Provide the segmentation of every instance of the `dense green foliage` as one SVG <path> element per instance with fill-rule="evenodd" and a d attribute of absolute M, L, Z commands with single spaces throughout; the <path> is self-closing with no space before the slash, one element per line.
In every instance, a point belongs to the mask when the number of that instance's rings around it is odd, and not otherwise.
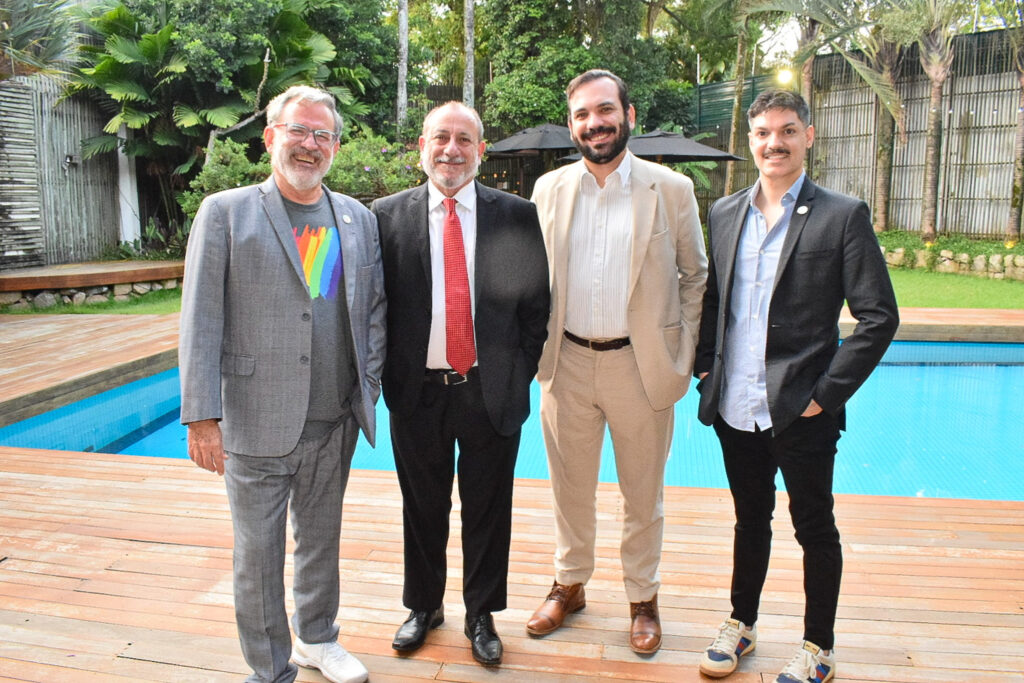
<path fill-rule="evenodd" d="M 40 2 L 36 0 L 5 0 L 0 9 L 0 82 L 14 76 L 21 76 L 39 73 L 50 75 L 61 75 L 74 60 L 79 36 L 66 0 L 55 0 Z"/>

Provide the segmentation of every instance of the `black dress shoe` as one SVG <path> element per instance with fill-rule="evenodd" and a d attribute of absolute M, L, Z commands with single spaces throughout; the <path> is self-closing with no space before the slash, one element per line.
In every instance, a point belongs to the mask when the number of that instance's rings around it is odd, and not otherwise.
<path fill-rule="evenodd" d="M 409 616 L 396 632 L 392 645 L 393 649 L 399 651 L 414 651 L 423 645 L 428 631 L 441 625 L 444 621 L 443 605 L 432 611 L 411 611 Z"/>
<path fill-rule="evenodd" d="M 465 634 L 471 642 L 472 648 L 472 654 L 475 660 L 481 664 L 490 666 L 500 664 L 503 652 L 502 644 L 496 632 L 492 615 L 488 613 L 484 613 L 471 617 L 467 615 L 465 625 Z"/>

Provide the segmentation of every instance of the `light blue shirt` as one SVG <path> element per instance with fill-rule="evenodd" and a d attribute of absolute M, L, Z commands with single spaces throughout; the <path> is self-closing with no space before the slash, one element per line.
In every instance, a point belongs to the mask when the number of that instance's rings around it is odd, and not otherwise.
<path fill-rule="evenodd" d="M 749 194 L 747 214 L 738 244 L 724 347 L 723 368 L 723 387 L 719 411 L 725 422 L 735 429 L 753 432 L 756 427 L 766 431 L 772 426 L 767 397 L 765 356 L 770 301 L 782 248 L 805 174 L 801 175 L 782 197 L 783 213 L 774 226 L 768 226 L 765 215 L 754 205 L 761 182 L 755 183 Z"/>

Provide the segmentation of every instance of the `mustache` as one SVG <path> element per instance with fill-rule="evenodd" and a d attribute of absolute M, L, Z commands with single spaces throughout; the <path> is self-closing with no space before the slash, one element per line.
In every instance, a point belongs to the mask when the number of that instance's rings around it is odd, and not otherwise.
<path fill-rule="evenodd" d="M 617 134 L 617 129 L 610 126 L 602 126 L 597 128 L 589 129 L 580 136 L 585 142 L 599 135 L 608 134 Z"/>
<path fill-rule="evenodd" d="M 764 155 L 775 154 L 782 154 L 789 155 L 790 153 L 789 148 L 777 147 L 772 148 L 767 148 L 764 153 Z"/>
<path fill-rule="evenodd" d="M 324 159 L 323 153 L 318 150 L 303 150 L 295 149 L 289 154 L 289 158 L 294 159 L 299 156 L 304 156 L 313 158 L 317 163 Z"/>
<path fill-rule="evenodd" d="M 436 164 L 440 163 L 447 164 L 463 164 L 467 161 L 465 157 L 461 156 L 454 156 L 440 155 L 442 156 L 435 157 L 432 161 Z"/>

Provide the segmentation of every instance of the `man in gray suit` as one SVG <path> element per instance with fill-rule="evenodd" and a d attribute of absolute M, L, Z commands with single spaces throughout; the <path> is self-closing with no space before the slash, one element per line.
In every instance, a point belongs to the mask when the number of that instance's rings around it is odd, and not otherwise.
<path fill-rule="evenodd" d="M 841 546 L 833 512 L 832 479 L 837 440 L 845 426 L 844 405 L 880 361 L 898 326 L 897 304 L 864 201 L 817 187 L 803 172 L 804 159 L 815 138 L 808 107 L 797 93 L 774 89 L 758 95 L 748 110 L 750 149 L 760 176 L 754 186 L 717 201 L 708 214 L 710 263 L 694 369 L 700 379 L 699 420 L 714 427 L 720 441 L 736 514 L 731 599 L 733 609 L 699 663 L 702 674 L 724 677 L 736 670 L 739 658 L 755 650 L 759 601 L 769 563 L 777 470 L 782 472 L 797 540 L 803 550 L 805 603 L 803 645 L 776 679 L 777 683 L 823 683 L 835 677 L 834 626 L 842 566 Z M 838 319 L 845 299 L 858 322 L 853 332 L 839 344 Z"/>
<path fill-rule="evenodd" d="M 181 421 L 188 425 L 188 455 L 198 466 L 224 475 L 234 526 L 234 590 L 236 619 L 244 657 L 253 671 L 247 681 L 285 683 L 295 680 L 298 665 L 318 668 L 333 683 L 366 681 L 367 669 L 338 643 L 339 541 L 343 495 L 359 429 L 373 445 L 376 402 L 384 356 L 385 314 L 382 265 L 375 218 L 354 199 L 327 190 L 321 183 L 338 149 L 342 123 L 330 94 L 307 86 L 294 86 L 269 103 L 264 139 L 271 156 L 273 175 L 261 184 L 217 193 L 205 199 L 194 220 L 186 258 L 179 347 L 182 400 Z M 293 649 L 285 607 L 284 574 L 287 511 L 290 505 L 295 540 L 293 585 L 295 642 Z"/>

